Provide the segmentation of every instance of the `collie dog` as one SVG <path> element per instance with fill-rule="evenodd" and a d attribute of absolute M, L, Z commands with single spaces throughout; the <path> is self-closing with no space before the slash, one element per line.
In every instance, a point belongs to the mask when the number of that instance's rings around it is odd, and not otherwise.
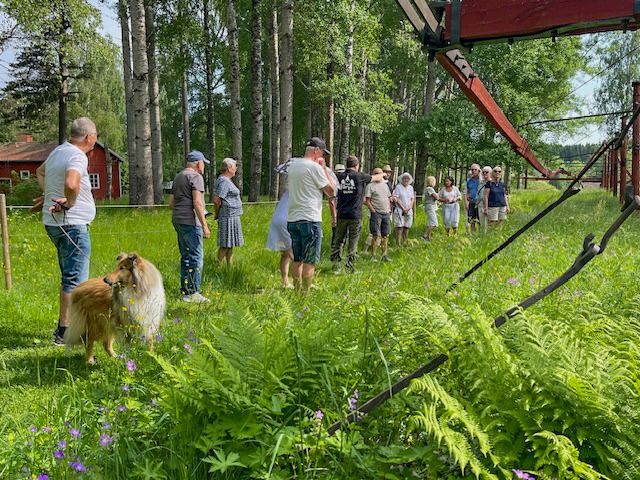
<path fill-rule="evenodd" d="M 68 347 L 81 344 L 85 344 L 87 363 L 95 364 L 93 349 L 94 342 L 101 342 L 108 354 L 114 357 L 113 343 L 118 332 L 123 332 L 126 342 L 130 343 L 135 334 L 152 343 L 165 312 L 165 295 L 161 275 L 155 266 L 135 253 L 121 253 L 117 258 L 117 265 L 114 271 L 103 278 L 92 278 L 78 285 L 72 293 L 69 314 L 69 325 L 64 336 L 65 342 Z"/>

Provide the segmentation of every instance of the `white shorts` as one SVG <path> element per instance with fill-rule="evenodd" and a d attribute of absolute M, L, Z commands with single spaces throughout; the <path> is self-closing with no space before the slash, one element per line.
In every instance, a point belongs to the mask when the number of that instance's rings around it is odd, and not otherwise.
<path fill-rule="evenodd" d="M 396 210 L 395 209 L 393 217 L 394 221 L 395 228 L 411 228 L 413 223 L 413 211 L 411 208 L 406 215 L 403 215 Z"/>
<path fill-rule="evenodd" d="M 500 220 L 504 220 L 506 217 L 506 206 L 504 207 L 489 207 L 487 218 L 488 218 L 488 221 L 494 222 Z"/>
<path fill-rule="evenodd" d="M 430 227 L 438 227 L 439 225 L 437 215 L 435 211 L 428 211 L 426 212 L 428 223 L 427 221 L 427 226 Z"/>

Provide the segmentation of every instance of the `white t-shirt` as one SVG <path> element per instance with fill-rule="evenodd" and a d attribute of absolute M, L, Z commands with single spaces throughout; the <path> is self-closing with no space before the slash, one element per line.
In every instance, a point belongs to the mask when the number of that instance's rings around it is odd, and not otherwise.
<path fill-rule="evenodd" d="M 295 158 L 291 163 L 288 170 L 288 175 L 289 197 L 290 201 L 287 222 L 294 222 L 299 221 L 320 222 L 322 219 L 322 210 L 323 188 L 330 183 L 323 168 L 318 164 L 311 160 L 303 158 Z"/>
<path fill-rule="evenodd" d="M 88 225 L 95 217 L 96 211 L 88 173 L 88 159 L 85 153 L 77 147 L 67 141 L 53 150 L 45 162 L 45 178 L 44 201 L 42 217 L 43 223 L 48 226 L 69 225 Z M 53 199 L 65 197 L 64 189 L 66 178 L 67 170 L 77 170 L 80 174 L 80 189 L 74 206 L 65 212 L 51 213 L 48 208 L 54 205 Z"/>

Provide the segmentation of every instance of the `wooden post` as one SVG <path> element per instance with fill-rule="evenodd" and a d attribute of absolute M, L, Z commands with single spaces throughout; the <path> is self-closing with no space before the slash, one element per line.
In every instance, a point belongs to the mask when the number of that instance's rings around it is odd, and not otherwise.
<path fill-rule="evenodd" d="M 2 233 L 2 238 L 3 254 L 5 275 L 6 289 L 11 291 L 11 274 L 9 250 L 9 245 L 7 225 L 6 202 L 5 194 L 0 194 L 0 218 Z"/>
<path fill-rule="evenodd" d="M 620 203 L 623 204 L 624 202 L 624 193 L 626 188 L 627 176 L 627 136 L 625 135 L 620 151 L 620 176 L 619 191 Z M 626 127 L 627 123 L 627 117 L 625 114 L 622 118 L 622 130 L 624 131 Z"/>

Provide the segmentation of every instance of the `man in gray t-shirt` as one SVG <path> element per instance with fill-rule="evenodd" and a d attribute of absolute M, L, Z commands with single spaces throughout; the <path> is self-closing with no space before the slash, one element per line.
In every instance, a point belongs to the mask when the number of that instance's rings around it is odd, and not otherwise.
<path fill-rule="evenodd" d="M 195 150 L 186 155 L 186 167 L 176 175 L 169 201 L 169 206 L 172 210 L 172 222 L 177 234 L 178 244 L 181 256 L 181 278 L 180 291 L 183 301 L 200 303 L 211 301 L 199 293 L 203 266 L 203 238 L 210 238 L 210 231 L 205 220 L 204 194 L 204 181 L 202 176 L 205 163 L 210 163 L 201 152 Z"/>
<path fill-rule="evenodd" d="M 372 248 L 372 260 L 377 262 L 376 251 L 379 244 L 381 247 L 383 261 L 391 261 L 387 254 L 388 238 L 391 227 L 391 211 L 390 200 L 391 194 L 386 182 L 372 182 L 366 186 L 364 203 L 371 213 L 370 220 L 370 233 L 372 237 L 371 250 Z M 373 171 L 374 175 L 382 174 L 383 170 L 376 167 Z"/>

